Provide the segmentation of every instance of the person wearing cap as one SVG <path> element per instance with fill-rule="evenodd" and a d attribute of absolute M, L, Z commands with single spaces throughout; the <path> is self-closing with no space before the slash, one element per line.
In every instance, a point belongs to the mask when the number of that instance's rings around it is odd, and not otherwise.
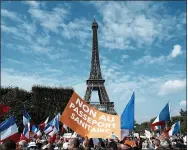
<path fill-rule="evenodd" d="M 36 150 L 37 147 L 35 142 L 30 142 L 28 145 L 28 150 Z"/>

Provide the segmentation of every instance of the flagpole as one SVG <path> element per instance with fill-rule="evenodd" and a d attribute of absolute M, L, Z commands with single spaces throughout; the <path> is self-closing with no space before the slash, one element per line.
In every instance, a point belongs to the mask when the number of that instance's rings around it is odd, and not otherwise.
<path fill-rule="evenodd" d="M 180 129 L 180 138 L 181 136 L 181 124 L 180 127 L 179 131 Z M 179 122 L 180 124 L 180 121 Z"/>
<path fill-rule="evenodd" d="M 134 121 L 135 121 L 135 93 L 133 89 L 134 99 Z M 135 127 L 135 124 L 134 125 Z M 133 129 L 134 131 L 134 128 Z M 134 122 L 133 122 L 133 123 L 134 123 Z"/>

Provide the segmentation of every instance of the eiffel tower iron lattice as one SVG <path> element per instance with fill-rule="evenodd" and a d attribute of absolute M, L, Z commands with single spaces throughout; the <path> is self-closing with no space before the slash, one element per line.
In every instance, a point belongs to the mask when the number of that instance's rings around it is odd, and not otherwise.
<path fill-rule="evenodd" d="M 115 110 L 114 109 L 114 103 L 110 101 L 104 85 L 105 80 L 102 78 L 102 74 L 101 72 L 99 56 L 98 43 L 98 38 L 97 33 L 98 25 L 94 17 L 94 20 L 92 24 L 93 35 L 92 44 L 92 54 L 91 67 L 89 79 L 86 81 L 87 87 L 84 99 L 85 99 L 86 102 L 100 110 L 107 113 L 112 114 L 117 114 Z M 91 102 L 91 97 L 92 91 L 98 91 L 99 101 L 100 101 L 99 103 Z"/>

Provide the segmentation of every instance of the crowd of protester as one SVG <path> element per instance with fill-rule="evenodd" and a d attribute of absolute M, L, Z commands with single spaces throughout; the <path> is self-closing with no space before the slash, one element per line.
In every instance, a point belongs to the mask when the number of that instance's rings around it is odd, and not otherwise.
<path fill-rule="evenodd" d="M 55 141 L 51 142 L 48 137 L 44 136 L 40 137 L 35 137 L 29 142 L 24 141 L 26 140 L 22 140 L 16 143 L 11 140 L 7 140 L 0 144 L 0 150 L 137 150 L 142 149 L 155 150 L 175 149 L 175 150 L 182 149 L 186 149 L 187 145 L 186 136 L 175 136 L 161 140 L 160 141 L 157 137 L 153 137 L 149 139 L 147 138 L 136 137 L 132 138 L 130 137 L 126 137 L 121 141 L 117 139 L 95 139 L 84 137 L 86 138 L 82 138 L 78 136 L 73 138 L 69 137 L 70 138 L 66 138 L 62 136 L 57 135 Z M 131 145 L 129 144 L 125 144 L 125 140 L 134 141 L 135 144 Z"/>

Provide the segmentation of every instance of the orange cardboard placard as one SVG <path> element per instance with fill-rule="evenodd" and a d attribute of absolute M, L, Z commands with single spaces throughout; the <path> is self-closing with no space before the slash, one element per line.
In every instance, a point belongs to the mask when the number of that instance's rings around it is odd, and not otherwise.
<path fill-rule="evenodd" d="M 135 141 L 125 140 L 124 144 L 130 145 L 131 147 L 135 147 L 136 145 Z"/>
<path fill-rule="evenodd" d="M 87 136 L 89 138 L 107 138 L 111 139 L 115 136 L 119 138 L 120 138 L 120 117 L 117 115 L 113 115 L 101 112 L 88 104 L 79 96 L 74 92 L 65 109 L 60 119 L 61 122 L 69 127 L 83 137 Z"/>

